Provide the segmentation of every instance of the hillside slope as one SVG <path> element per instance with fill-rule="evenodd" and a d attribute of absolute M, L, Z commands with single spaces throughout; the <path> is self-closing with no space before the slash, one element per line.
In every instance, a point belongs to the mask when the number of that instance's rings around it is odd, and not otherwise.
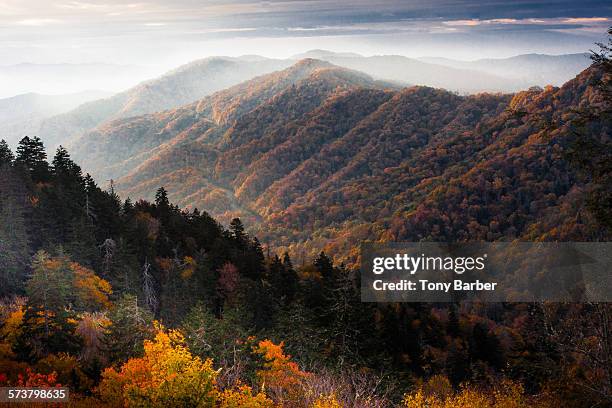
<path fill-rule="evenodd" d="M 10 144 L 14 144 L 24 136 L 35 134 L 38 130 L 41 122 L 48 117 L 69 111 L 86 102 L 105 97 L 110 96 L 110 93 L 92 90 L 73 94 L 55 95 L 43 95 L 35 93 L 23 94 L 7 98 L 0 99 L 0 139 L 4 139 Z"/>
<path fill-rule="evenodd" d="M 88 169 L 98 176 L 105 178 L 116 178 L 129 172 L 137 166 L 146 166 L 146 158 L 153 157 L 162 152 L 167 153 L 172 150 L 185 150 L 186 145 L 195 143 L 199 148 L 214 149 L 218 154 L 245 147 L 250 140 L 258 140 L 265 132 L 293 119 L 300 117 L 316 107 L 330 94 L 345 88 L 372 87 L 385 87 L 385 83 L 378 83 L 363 74 L 334 67 L 330 63 L 306 59 L 285 70 L 261 76 L 221 91 L 201 100 L 177 109 L 131 118 L 114 121 L 80 138 L 73 148 L 75 157 L 88 164 Z M 207 167 L 214 168 L 215 163 L 209 163 Z"/>
<path fill-rule="evenodd" d="M 190 103 L 210 94 L 259 75 L 277 70 L 289 66 L 289 62 L 281 60 L 263 59 L 256 61 L 222 57 L 211 57 L 184 65 L 156 79 L 144 82 L 132 88 L 108 98 L 87 103 L 69 112 L 45 120 L 40 127 L 39 135 L 51 149 L 60 144 L 69 144 L 82 134 L 100 125 L 112 120 L 165 110 Z"/>
<path fill-rule="evenodd" d="M 436 239 L 449 241 L 469 239 L 569 239 L 580 229 L 582 237 L 591 235 L 588 218 L 580 210 L 586 189 L 565 157 L 573 135 L 569 123 L 579 109 L 600 103 L 594 84 L 600 73 L 590 68 L 560 88 L 533 89 L 512 95 L 490 94 L 462 96 L 440 89 L 413 86 L 399 91 L 359 73 L 311 59 L 304 60 L 283 71 L 257 78 L 176 110 L 113 122 L 82 139 L 74 155 L 101 179 L 115 178 L 117 190 L 125 196 L 151 198 L 160 184 L 166 187 L 172 200 L 180 205 L 203 208 L 225 221 L 240 215 L 263 239 L 278 243 L 294 254 L 308 254 L 325 249 L 348 261 L 356 259 L 354 252 L 361 239 L 407 240 Z M 604 138 L 610 134 L 610 123 L 590 123 L 590 134 Z M 555 225 L 561 216 L 563 226 Z"/>
<path fill-rule="evenodd" d="M 69 112 L 48 119 L 34 129 L 52 150 L 59 144 L 70 145 L 81 135 L 113 120 L 171 109 L 190 103 L 216 92 L 261 75 L 286 68 L 298 61 L 294 58 L 282 60 L 254 56 L 235 57 L 211 57 L 192 62 L 167 73 L 163 76 L 143 83 L 111 97 L 85 104 Z M 524 55 L 506 59 L 496 59 L 467 62 L 439 59 L 416 59 L 393 55 L 365 57 L 355 54 L 315 50 L 302 55 L 326 61 L 338 66 L 362 72 L 376 79 L 395 82 L 398 86 L 417 85 L 437 87 L 465 94 L 483 92 L 513 92 L 535 85 L 560 84 L 583 69 L 589 61 L 582 54 L 557 56 L 539 55 Z"/>

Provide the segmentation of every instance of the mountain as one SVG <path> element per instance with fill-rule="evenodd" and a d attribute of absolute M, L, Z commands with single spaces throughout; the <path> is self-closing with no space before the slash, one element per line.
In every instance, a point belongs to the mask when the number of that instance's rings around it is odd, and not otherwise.
<path fill-rule="evenodd" d="M 4 98 L 34 92 L 42 94 L 61 94 L 76 93 L 91 89 L 101 89 L 105 91 L 114 93 L 128 88 L 142 81 L 155 75 L 156 69 L 150 67 L 101 63 L 75 64 L 43 64 L 24 63 L 13 65 L 0 65 L 0 97 Z"/>
<path fill-rule="evenodd" d="M 278 60 L 251 55 L 236 58 L 212 57 L 190 63 L 170 72 L 159 78 L 145 82 L 109 98 L 85 104 L 70 112 L 50 118 L 43 122 L 38 133 L 50 148 L 63 144 L 69 144 L 84 133 L 113 120 L 171 109 L 193 102 L 213 93 L 257 76 L 285 68 L 295 63 L 296 59 Z M 398 86 L 417 85 L 437 87 L 461 93 L 496 92 L 513 92 L 534 85 L 562 82 L 579 72 L 587 59 L 581 54 L 570 56 L 522 56 L 505 60 L 484 60 L 471 63 L 440 59 L 430 62 L 394 55 L 366 57 L 351 53 L 338 53 L 322 50 L 313 50 L 296 57 L 324 60 L 338 66 L 365 73 L 376 79 L 392 82 Z"/>
<path fill-rule="evenodd" d="M 112 122 L 80 139 L 73 155 L 101 180 L 115 179 L 115 187 L 123 196 L 152 198 L 157 187 L 165 185 L 173 202 L 210 211 L 225 222 L 238 215 L 265 240 L 273 242 L 295 254 L 311 254 L 324 249 L 349 262 L 355 260 L 355 250 L 362 239 L 460 241 L 469 237 L 480 239 L 571 239 L 578 229 L 584 237 L 599 233 L 589 227 L 589 218 L 581 213 L 587 188 L 567 160 L 573 134 L 569 121 L 578 114 L 577 109 L 598 105 L 595 83 L 600 73 L 595 69 L 588 69 L 562 87 L 535 88 L 512 95 L 486 94 L 462 96 L 445 90 L 414 86 L 400 90 L 360 73 L 308 58 L 285 70 L 254 79 L 173 110 Z M 610 124 L 594 121 L 588 125 L 592 135 L 605 138 L 610 132 Z"/>
<path fill-rule="evenodd" d="M 546 55 L 538 54 L 530 54 L 501 59 L 483 59 L 471 62 L 440 58 L 421 58 L 415 59 L 394 55 L 385 55 L 366 57 L 351 53 L 338 53 L 322 50 L 313 50 L 295 57 L 296 58 L 309 57 L 328 61 L 337 65 L 364 72 L 376 78 L 394 81 L 405 84 L 432 86 L 462 93 L 493 92 L 515 92 L 532 86 L 561 85 L 590 65 L 589 54 Z"/>
<path fill-rule="evenodd" d="M 460 61 L 442 58 L 421 58 L 422 61 L 454 68 L 476 70 L 497 76 L 518 80 L 524 83 L 523 88 L 535 85 L 543 86 L 548 84 L 557 86 L 561 85 L 589 66 L 591 62 L 588 53 L 580 53 L 576 54 L 555 55 L 527 54 L 501 59 L 482 59 L 474 61 Z"/>
<path fill-rule="evenodd" d="M 178 109 L 111 122 L 81 137 L 75 144 L 73 151 L 75 157 L 89 164 L 88 170 L 102 178 L 117 178 L 128 173 L 138 167 L 141 172 L 148 168 L 155 172 L 164 174 L 159 163 L 152 164 L 146 160 L 165 158 L 167 165 L 182 165 L 167 157 L 177 152 L 188 153 L 185 160 L 196 160 L 198 155 L 212 155 L 231 154 L 236 161 L 239 150 L 246 149 L 250 142 L 258 143 L 264 134 L 280 128 L 286 123 L 301 117 L 317 107 L 332 94 L 351 88 L 372 87 L 378 88 L 393 87 L 392 85 L 375 81 L 366 75 L 337 67 L 322 61 L 305 59 L 284 70 L 255 78 Z M 229 171 L 237 171 L 237 167 L 233 166 Z M 246 160 L 254 154 L 250 151 Z M 207 171 L 214 172 L 213 166 Z"/>
<path fill-rule="evenodd" d="M 332 58 L 336 57 L 343 58 L 362 58 L 363 56 L 359 54 L 355 53 L 345 52 L 335 52 L 326 50 L 318 49 L 310 50 L 304 53 L 298 54 L 291 57 L 291 59 L 298 60 L 309 58 L 316 59 L 324 60 L 327 58 Z"/>
<path fill-rule="evenodd" d="M 22 137 L 26 135 L 31 135 L 37 132 L 41 123 L 44 119 L 70 110 L 86 102 L 108 96 L 111 94 L 101 91 L 86 91 L 73 94 L 61 95 L 44 95 L 33 93 L 24 94 L 4 99 L 0 99 L 0 139 L 4 139 L 10 144 L 14 144 Z"/>
<path fill-rule="evenodd" d="M 590 186 L 584 185 L 568 160 L 568 154 L 574 154 L 572 140 L 576 137 L 570 121 L 579 109 L 600 104 L 595 87 L 599 72 L 588 70 L 560 88 L 526 91 L 513 95 L 484 95 L 461 97 L 425 88 L 413 88 L 398 93 L 394 102 L 382 107 L 336 141 L 302 164 L 293 172 L 283 176 L 256 199 L 254 207 L 264 218 L 261 237 L 282 237 L 294 254 L 323 249 L 332 253 L 343 253 L 349 261 L 360 241 L 367 239 L 401 241 L 443 241 L 519 239 L 528 241 L 549 240 L 573 240 L 580 236 L 601 239 L 602 229 L 584 209 Z M 604 140 L 610 132 L 612 124 L 595 120 L 587 125 L 591 136 Z M 406 106 L 400 115 L 385 115 L 385 110 L 401 109 Z M 412 95 L 417 100 L 411 105 L 405 105 Z"/>
<path fill-rule="evenodd" d="M 504 91 L 509 92 L 518 90 L 522 88 L 522 83 L 503 77 L 472 69 L 450 67 L 443 65 L 425 62 L 398 55 L 388 55 L 367 57 L 333 53 L 319 50 L 304 54 L 316 55 L 321 59 L 339 66 L 363 72 L 377 79 L 393 81 L 403 85 L 421 85 L 441 88 L 462 93 L 473 93 L 489 91 L 494 92 Z"/>
<path fill-rule="evenodd" d="M 176 107 L 192 102 L 212 93 L 256 76 L 289 66 L 288 61 L 267 59 L 257 60 L 216 57 L 193 62 L 180 67 L 156 79 L 144 82 L 132 88 L 108 98 L 86 103 L 67 113 L 50 118 L 41 124 L 39 135 L 51 149 L 60 144 L 68 144 L 81 134 L 111 120 L 155 112 Z"/>

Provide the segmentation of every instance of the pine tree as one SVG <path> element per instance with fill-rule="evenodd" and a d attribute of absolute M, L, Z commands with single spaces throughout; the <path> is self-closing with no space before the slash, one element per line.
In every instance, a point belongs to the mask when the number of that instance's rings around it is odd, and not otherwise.
<path fill-rule="evenodd" d="M 12 164 L 14 160 L 14 156 L 6 141 L 4 139 L 0 140 L 0 167 L 6 164 L 10 165 L 11 164 Z"/>
<path fill-rule="evenodd" d="M 163 186 L 156 191 L 155 198 L 155 204 L 157 208 L 157 214 L 161 221 L 163 222 L 167 221 L 170 216 L 170 211 L 171 207 L 169 201 L 167 192 Z"/>
<path fill-rule="evenodd" d="M 86 213 L 87 196 L 85 182 L 79 166 L 72 161 L 66 149 L 60 146 L 57 150 L 52 162 L 51 168 L 53 187 L 42 189 L 41 210 L 45 212 L 44 217 L 52 221 L 52 241 L 60 244 L 64 244 L 79 261 L 85 262 L 84 254 L 89 251 L 85 247 L 90 243 L 96 245 L 93 236 L 93 228 L 87 220 Z"/>
<path fill-rule="evenodd" d="M 257 238 L 253 238 L 248 245 L 248 250 L 242 255 L 244 258 L 244 262 L 242 268 L 245 275 L 255 280 L 260 280 L 263 276 L 265 272 L 265 259 L 262 246 Z M 244 238 L 248 240 L 248 235 Z"/>
<path fill-rule="evenodd" d="M 321 252 L 315 261 L 314 264 L 316 268 L 319 272 L 324 280 L 332 280 L 334 273 L 334 269 L 332 260 L 323 252 Z"/>
<path fill-rule="evenodd" d="M 55 176 L 62 184 L 77 184 L 80 186 L 84 186 L 84 181 L 80 167 L 73 161 L 72 161 L 68 152 L 63 146 L 59 146 L 53 159 L 52 164 L 52 169 Z"/>
<path fill-rule="evenodd" d="M 17 149 L 17 154 L 15 159 L 15 163 L 25 170 L 29 172 L 31 177 L 34 182 L 45 182 L 49 181 L 51 174 L 47 160 L 47 155 L 43 143 L 38 137 L 30 138 L 26 135 L 19 143 Z"/>
<path fill-rule="evenodd" d="M 285 252 L 282 262 L 276 254 L 270 265 L 269 278 L 273 286 L 276 298 L 285 305 L 292 303 L 298 290 L 299 279 L 297 274 L 293 268 L 289 255 Z"/>
<path fill-rule="evenodd" d="M 240 248 L 245 248 L 247 243 L 247 236 L 245 232 L 243 224 L 239 218 L 233 218 L 230 223 L 230 229 L 231 235 Z"/>
<path fill-rule="evenodd" d="M 129 196 L 124 202 L 122 206 L 121 211 L 123 215 L 127 216 L 131 215 L 134 209 L 134 205 L 130 199 Z"/>

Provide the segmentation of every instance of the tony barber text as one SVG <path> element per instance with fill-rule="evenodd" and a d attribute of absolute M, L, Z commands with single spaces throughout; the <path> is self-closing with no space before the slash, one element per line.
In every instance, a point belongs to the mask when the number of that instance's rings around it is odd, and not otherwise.
<path fill-rule="evenodd" d="M 494 291 L 498 283 L 494 282 L 482 282 L 479 280 L 472 282 L 465 282 L 461 280 L 455 280 L 452 282 L 435 282 L 427 280 L 402 280 L 395 282 L 386 282 L 382 280 L 375 280 L 373 283 L 374 290 L 379 291 L 415 291 L 419 290 L 424 291 L 438 291 L 449 292 L 451 289 L 455 291 Z"/>

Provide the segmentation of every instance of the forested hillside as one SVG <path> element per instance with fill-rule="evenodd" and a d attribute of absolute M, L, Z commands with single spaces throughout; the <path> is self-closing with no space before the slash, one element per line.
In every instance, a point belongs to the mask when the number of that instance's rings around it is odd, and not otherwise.
<path fill-rule="evenodd" d="M 608 43 L 593 57 L 593 65 L 561 87 L 532 88 L 512 95 L 484 94 L 465 96 L 427 87 L 399 88 L 327 62 L 307 58 L 284 70 L 255 78 L 176 109 L 112 121 L 75 142 L 75 160 L 60 146 L 49 159 L 41 138 L 25 136 L 13 152 L 5 141 L 0 141 L 0 387 L 70 387 L 70 407 L 270 407 L 303 408 L 376 407 L 439 408 L 606 407 L 612 402 L 611 305 L 607 303 L 370 303 L 361 301 L 358 244 L 363 241 L 610 241 L 612 228 L 611 47 Z M 83 172 L 79 163 L 94 171 L 95 178 Z"/>
<path fill-rule="evenodd" d="M 152 199 L 159 185 L 166 186 L 170 198 L 181 207 L 205 208 L 224 223 L 239 215 L 263 241 L 296 257 L 311 258 L 323 249 L 350 265 L 357 259 L 355 249 L 361 240 L 465 240 L 469 237 L 485 240 L 510 239 L 602 239 L 602 233 L 583 210 L 585 193 L 596 187 L 569 162 L 573 146 L 586 133 L 599 143 L 606 143 L 610 132 L 609 118 L 585 117 L 584 112 L 599 108 L 604 101 L 598 85 L 604 75 L 601 68 L 591 67 L 561 87 L 534 88 L 511 95 L 497 94 L 457 95 L 447 91 L 424 87 L 410 87 L 399 91 L 388 84 L 376 82 L 364 75 L 315 60 L 303 60 L 290 68 L 246 82 L 179 109 L 114 122 L 80 139 L 75 154 L 99 180 L 113 179 L 120 195 Z"/>
<path fill-rule="evenodd" d="M 296 57 L 288 59 L 273 59 L 256 56 L 236 57 L 211 57 L 191 62 L 166 73 L 160 77 L 146 81 L 114 95 L 88 103 L 55 112 L 35 123 L 21 123 L 22 129 L 13 126 L 8 136 L 11 144 L 26 134 L 38 134 L 52 149 L 61 144 L 67 146 L 80 136 L 110 121 L 175 108 L 255 77 L 288 67 L 296 63 Z M 555 56 L 541 55 L 519 56 L 513 59 L 497 59 L 462 63 L 458 61 L 444 60 L 430 62 L 390 55 L 367 57 L 356 55 L 313 50 L 300 58 L 319 58 L 342 67 L 361 71 L 381 80 L 392 81 L 398 86 L 413 84 L 440 87 L 454 92 L 469 93 L 488 91 L 495 92 L 513 92 L 537 84 L 562 83 L 587 65 L 588 59 L 584 54 Z M 83 72 L 73 74 L 80 77 L 90 71 L 83 68 Z"/>
<path fill-rule="evenodd" d="M 192 102 L 212 93 L 246 80 L 288 66 L 290 62 L 263 58 L 257 61 L 223 57 L 211 57 L 189 63 L 169 72 L 158 78 L 143 82 L 138 85 L 109 97 L 83 104 L 68 112 L 49 118 L 41 123 L 37 132 L 49 146 L 68 145 L 83 133 L 91 130 L 100 125 L 112 120 L 150 113 L 172 108 Z"/>
<path fill-rule="evenodd" d="M 0 385 L 25 386 L 69 386 L 72 406 L 301 407 L 446 407 L 450 406 L 483 407 L 565 406 L 574 408 L 605 403 L 610 396 L 606 331 L 600 331 L 609 311 L 609 305 L 472 304 L 450 305 L 361 303 L 357 271 L 335 264 L 325 253 L 296 266 L 289 257 L 265 250 L 254 236 L 247 234 L 240 219 L 232 220 L 227 230 L 205 212 L 180 209 L 171 203 L 163 186 L 157 189 L 154 202 L 121 200 L 113 190 L 101 190 L 89 175 L 84 175 L 65 149 L 59 148 L 49 164 L 39 138 L 22 138 L 15 154 L 2 142 L 0 149 Z M 389 99 L 384 91 L 368 91 L 370 98 Z M 356 109 L 356 118 L 365 113 Z"/>

